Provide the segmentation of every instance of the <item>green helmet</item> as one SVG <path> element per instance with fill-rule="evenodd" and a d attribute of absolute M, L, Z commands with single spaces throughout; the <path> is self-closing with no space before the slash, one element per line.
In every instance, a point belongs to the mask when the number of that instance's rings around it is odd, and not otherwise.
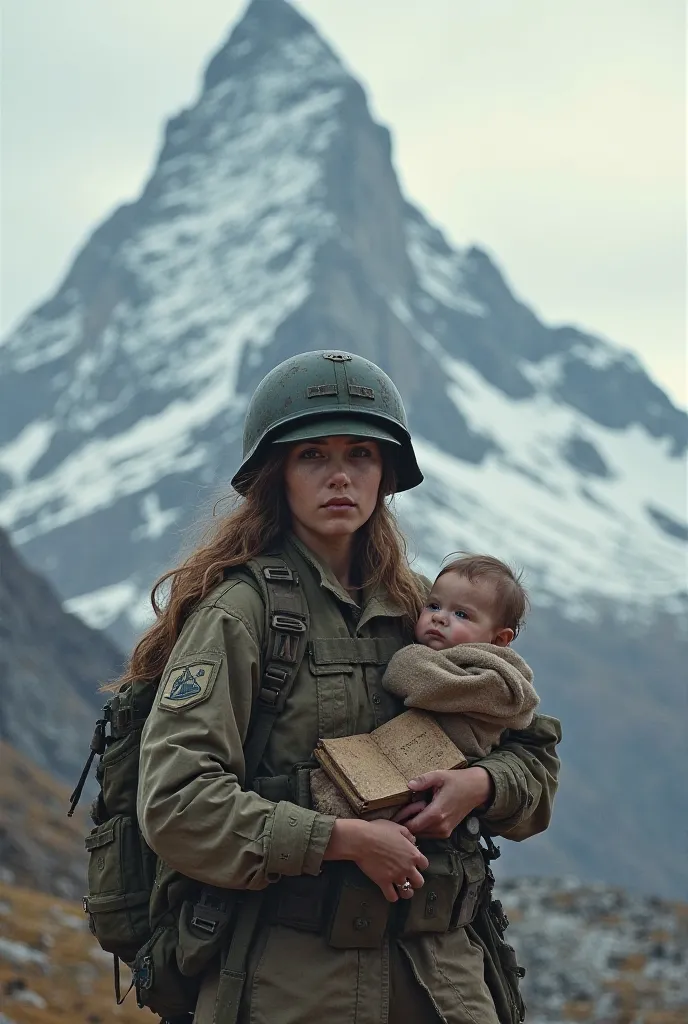
<path fill-rule="evenodd" d="M 256 389 L 249 403 L 244 425 L 242 462 L 231 483 L 239 493 L 243 493 L 249 476 L 259 468 L 271 444 L 301 441 L 324 436 L 358 436 L 378 440 L 385 445 L 392 456 L 397 479 L 396 492 L 417 486 L 423 479 L 412 445 L 403 403 L 395 384 L 378 366 L 361 356 L 340 351 L 309 351 L 285 360 L 266 375 Z"/>

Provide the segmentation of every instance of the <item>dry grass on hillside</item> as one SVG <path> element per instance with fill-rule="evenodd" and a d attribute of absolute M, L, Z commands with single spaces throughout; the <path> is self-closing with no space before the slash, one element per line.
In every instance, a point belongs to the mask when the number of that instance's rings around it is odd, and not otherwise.
<path fill-rule="evenodd" d="M 9 745 L 0 741 L 0 863 L 9 870 L 15 884 L 68 897 L 79 896 L 85 892 L 87 857 L 84 847 L 84 837 L 92 827 L 87 814 L 88 802 L 85 798 L 72 819 L 67 817 L 70 790 L 67 786 L 53 778 L 24 755 Z"/>
<path fill-rule="evenodd" d="M 79 903 L 0 883 L 0 1017 L 17 1024 L 147 1024 L 155 1019 L 147 1011 L 137 1009 L 133 991 L 120 1008 L 115 1005 L 112 980 L 112 958 L 102 952 L 91 934 Z M 128 977 L 128 969 L 122 967 L 123 983 Z"/>

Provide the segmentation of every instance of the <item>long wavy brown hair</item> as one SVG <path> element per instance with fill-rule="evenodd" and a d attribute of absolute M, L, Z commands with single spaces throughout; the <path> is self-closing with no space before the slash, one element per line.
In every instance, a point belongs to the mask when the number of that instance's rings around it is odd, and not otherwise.
<path fill-rule="evenodd" d="M 248 484 L 245 495 L 229 514 L 215 519 L 200 543 L 181 565 L 163 574 L 153 586 L 150 599 L 157 619 L 137 643 L 122 676 L 104 688 L 112 691 L 133 680 L 158 682 L 187 618 L 200 601 L 222 580 L 226 569 L 244 564 L 252 558 L 273 548 L 289 529 L 291 520 L 284 487 L 285 453 L 281 450 L 270 454 Z M 395 488 L 393 469 L 385 463 L 377 503 L 369 520 L 356 533 L 353 560 L 360 574 L 360 585 L 382 585 L 392 600 L 401 607 L 410 624 L 416 621 L 425 596 L 422 584 L 409 568 L 406 545 L 388 501 Z M 168 581 L 167 596 L 161 600 L 161 590 Z"/>

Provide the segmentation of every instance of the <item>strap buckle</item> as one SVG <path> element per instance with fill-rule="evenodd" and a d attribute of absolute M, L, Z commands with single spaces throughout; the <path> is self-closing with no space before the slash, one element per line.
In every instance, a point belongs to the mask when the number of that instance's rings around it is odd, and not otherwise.
<path fill-rule="evenodd" d="M 263 574 L 266 580 L 272 582 L 298 582 L 298 579 L 293 571 L 286 565 L 281 566 L 263 567 Z"/>
<path fill-rule="evenodd" d="M 217 918 L 211 919 L 207 917 L 200 917 L 197 912 L 192 918 L 191 925 L 205 932 L 210 935 L 213 935 L 217 929 L 219 922 Z"/>
<path fill-rule="evenodd" d="M 263 685 L 259 691 L 258 698 L 261 703 L 272 709 L 276 708 L 282 692 L 282 688 L 286 682 L 289 676 L 289 672 L 273 664 L 266 666 L 263 679 L 265 683 L 272 682 L 275 686 Z"/>
<path fill-rule="evenodd" d="M 204 887 L 201 891 L 198 901 L 193 908 L 193 914 L 190 925 L 209 935 L 213 935 L 228 922 L 228 903 L 225 897 L 218 895 L 208 887 Z"/>
<path fill-rule="evenodd" d="M 305 622 L 301 619 L 295 616 L 285 613 L 278 613 L 272 614 L 271 621 L 271 626 L 275 631 L 280 632 L 294 633 L 296 634 L 305 632 L 307 628 Z"/>

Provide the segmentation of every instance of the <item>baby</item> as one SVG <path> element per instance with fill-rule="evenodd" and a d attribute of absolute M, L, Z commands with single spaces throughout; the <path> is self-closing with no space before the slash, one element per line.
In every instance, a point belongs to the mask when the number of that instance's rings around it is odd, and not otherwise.
<path fill-rule="evenodd" d="M 449 563 L 437 577 L 415 627 L 416 643 L 401 649 L 390 661 L 382 681 L 384 688 L 403 699 L 406 707 L 420 708 L 434 713 L 439 724 L 468 759 L 485 756 L 498 743 L 505 729 L 523 729 L 530 724 L 539 699 L 532 684 L 533 674 L 526 662 L 509 647 L 522 624 L 529 601 L 525 590 L 510 568 L 492 556 L 467 555 Z"/>
<path fill-rule="evenodd" d="M 505 729 L 524 729 L 530 724 L 539 699 L 532 684 L 533 671 L 509 646 L 521 627 L 528 604 L 527 592 L 509 567 L 492 556 L 466 555 L 446 565 L 435 581 L 414 629 L 417 642 L 401 649 L 391 659 L 382 680 L 383 687 L 403 700 L 406 707 L 431 711 L 441 727 L 469 761 L 485 756 L 498 744 Z M 341 817 L 356 817 L 342 794 L 321 769 L 311 773 L 311 795 L 315 809 Z M 374 817 L 392 817 L 398 808 L 376 810 Z"/>

